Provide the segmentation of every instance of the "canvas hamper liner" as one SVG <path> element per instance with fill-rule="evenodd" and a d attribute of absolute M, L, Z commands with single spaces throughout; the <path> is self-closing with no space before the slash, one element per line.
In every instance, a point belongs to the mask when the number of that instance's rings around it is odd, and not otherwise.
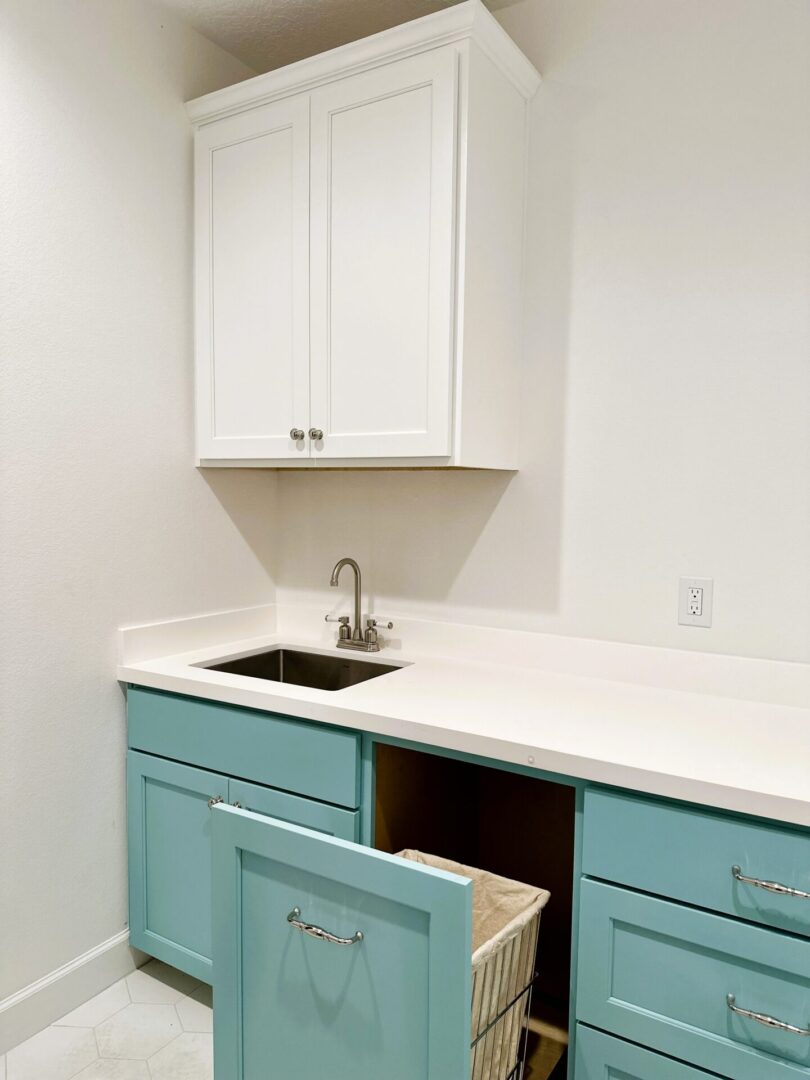
<path fill-rule="evenodd" d="M 530 995 L 521 993 L 532 983 L 541 913 L 550 896 L 548 891 L 415 850 L 405 850 L 399 853 L 400 857 L 471 879 L 473 884 L 472 973 L 472 1080 L 512 1080 L 521 1074 L 521 1038 Z"/>

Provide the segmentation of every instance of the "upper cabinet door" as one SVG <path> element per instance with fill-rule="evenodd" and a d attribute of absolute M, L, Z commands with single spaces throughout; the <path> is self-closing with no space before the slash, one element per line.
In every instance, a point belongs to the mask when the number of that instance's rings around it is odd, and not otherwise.
<path fill-rule="evenodd" d="M 308 319 L 309 171 L 309 100 L 302 94 L 203 126 L 196 135 L 196 263 L 197 311 L 196 340 L 197 450 L 199 459 L 276 459 L 308 456 L 308 440 L 293 440 L 290 431 L 309 427 Z"/>
<path fill-rule="evenodd" d="M 224 1080 L 470 1080 L 472 881 L 327 836 L 230 807 L 216 807 L 212 815 L 214 915 L 215 1077 Z M 317 926 L 330 936 L 312 937 Z"/>
<path fill-rule="evenodd" d="M 454 185 L 456 146 L 457 55 L 452 46 L 433 50 L 322 86 L 311 95 L 311 329 L 312 427 L 323 432 L 323 440 L 313 442 L 314 458 L 425 457 L 451 453 L 454 283 Z"/>

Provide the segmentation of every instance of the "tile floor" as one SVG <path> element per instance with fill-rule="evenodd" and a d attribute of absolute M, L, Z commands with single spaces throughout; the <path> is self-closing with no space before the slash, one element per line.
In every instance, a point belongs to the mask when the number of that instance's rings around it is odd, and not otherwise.
<path fill-rule="evenodd" d="M 155 960 L 153 960 L 0 1058 L 0 1080 L 213 1080 L 211 988 Z"/>
<path fill-rule="evenodd" d="M 210 987 L 154 959 L 145 966 L 115 984 L 30 1039 L 0 1057 L 0 1080 L 213 1080 L 212 1047 L 212 1003 Z M 565 1036 L 552 1027 L 533 1023 L 525 1076 L 544 1080 L 551 1075 L 565 1048 Z"/>

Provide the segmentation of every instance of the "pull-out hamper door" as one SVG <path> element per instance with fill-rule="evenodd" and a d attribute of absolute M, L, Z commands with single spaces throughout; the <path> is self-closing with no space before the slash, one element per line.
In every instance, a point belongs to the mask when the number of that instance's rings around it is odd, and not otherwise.
<path fill-rule="evenodd" d="M 469 1077 L 472 883 L 467 879 L 231 807 L 216 807 L 213 814 L 214 906 L 215 1078 L 221 1080 L 465 1080 Z M 313 928 L 322 928 L 328 937 L 313 937 Z"/>

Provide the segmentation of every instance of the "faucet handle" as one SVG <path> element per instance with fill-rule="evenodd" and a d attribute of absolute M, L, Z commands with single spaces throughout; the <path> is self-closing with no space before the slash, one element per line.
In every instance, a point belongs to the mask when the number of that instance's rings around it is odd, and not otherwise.
<path fill-rule="evenodd" d="M 364 640 L 367 646 L 373 646 L 375 650 L 378 648 L 378 628 L 389 629 L 393 629 L 393 622 L 382 617 L 371 614 L 366 617 L 366 629 L 364 633 Z"/>
<path fill-rule="evenodd" d="M 330 623 L 340 623 L 340 628 L 337 636 L 341 641 L 349 639 L 351 635 L 350 624 L 350 618 L 348 615 L 336 616 L 327 615 L 325 617 L 325 622 Z"/>

